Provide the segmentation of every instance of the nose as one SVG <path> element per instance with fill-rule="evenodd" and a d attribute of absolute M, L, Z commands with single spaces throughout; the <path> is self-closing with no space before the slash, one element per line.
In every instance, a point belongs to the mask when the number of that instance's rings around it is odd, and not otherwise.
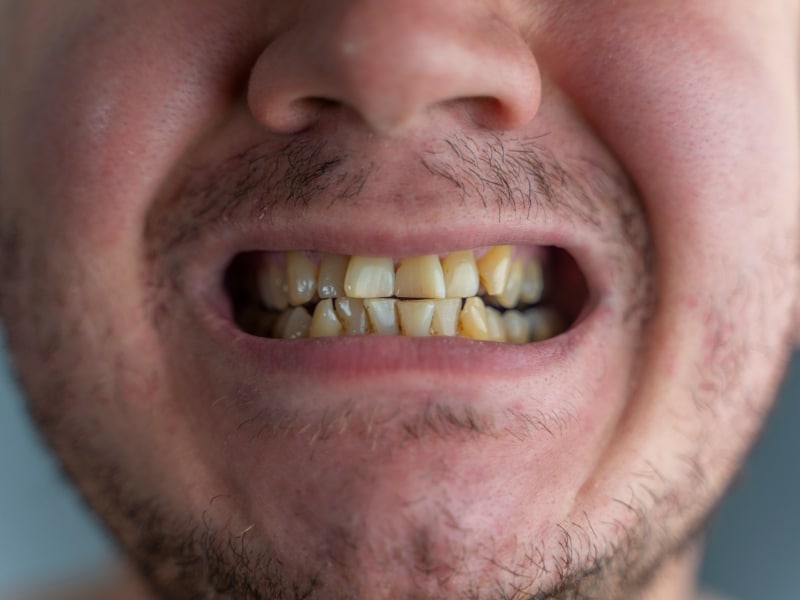
<path fill-rule="evenodd" d="M 256 61 L 249 84 L 248 101 L 252 114 L 267 127 L 278 132 L 290 133 L 309 128 L 333 108 L 353 113 L 376 134 L 395 136 L 412 127 L 426 127 L 424 120 L 441 111 L 483 127 L 502 130 L 520 128 L 532 120 L 540 104 L 541 82 L 538 66 L 530 48 L 512 22 L 496 13 L 496 2 L 441 0 L 319 0 L 303 3 L 289 24 L 275 35 Z"/>

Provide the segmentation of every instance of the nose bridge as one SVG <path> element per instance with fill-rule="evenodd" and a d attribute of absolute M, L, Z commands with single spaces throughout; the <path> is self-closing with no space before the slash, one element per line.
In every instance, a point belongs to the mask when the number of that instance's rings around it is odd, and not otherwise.
<path fill-rule="evenodd" d="M 253 114 L 268 126 L 281 130 L 297 129 L 314 120 L 321 100 L 351 109 L 375 132 L 386 133 L 403 129 L 434 109 L 461 103 L 471 107 L 471 116 L 482 125 L 507 129 L 529 122 L 539 105 L 540 83 L 536 62 L 524 40 L 513 27 L 478 1 L 460 2 L 450 0 L 322 0 L 317 14 L 304 14 L 295 25 L 278 34 L 262 54 L 254 68 L 248 96 Z"/>

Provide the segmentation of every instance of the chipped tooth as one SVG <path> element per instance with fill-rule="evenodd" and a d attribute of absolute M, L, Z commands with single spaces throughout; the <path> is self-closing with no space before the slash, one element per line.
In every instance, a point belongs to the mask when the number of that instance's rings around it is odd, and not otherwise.
<path fill-rule="evenodd" d="M 464 305 L 460 313 L 459 320 L 459 329 L 462 335 L 477 340 L 489 340 L 489 333 L 485 306 L 482 300 L 478 297 L 470 297 L 465 300 Z"/>
<path fill-rule="evenodd" d="M 534 304 L 540 302 L 543 294 L 544 282 L 543 272 L 541 263 L 537 258 L 532 258 L 525 263 L 520 295 L 520 300 L 527 304 Z"/>
<path fill-rule="evenodd" d="M 258 273 L 258 285 L 260 297 L 263 304 L 267 307 L 276 310 L 285 310 L 289 304 L 288 286 L 284 270 L 272 263 L 266 265 L 262 264 Z"/>
<path fill-rule="evenodd" d="M 460 298 L 446 299 L 434 300 L 434 312 L 431 324 L 431 331 L 434 336 L 456 336 L 458 332 L 458 320 L 462 302 Z"/>
<path fill-rule="evenodd" d="M 496 296 L 504 291 L 511 266 L 512 248 L 510 245 L 493 246 L 477 261 L 477 265 L 480 279 L 488 294 Z"/>
<path fill-rule="evenodd" d="M 395 274 L 394 295 L 401 298 L 428 298 L 439 299 L 445 297 L 445 280 L 441 263 L 437 255 L 426 255 L 406 258 L 401 260 Z"/>
<path fill-rule="evenodd" d="M 528 323 L 530 340 L 534 342 L 543 341 L 554 337 L 563 331 L 563 325 L 561 317 L 553 308 L 545 307 L 536 307 L 525 311 L 524 315 Z"/>
<path fill-rule="evenodd" d="M 429 336 L 431 331 L 431 324 L 434 312 L 434 300 L 410 300 L 408 301 L 397 301 L 397 308 L 401 329 L 404 335 L 408 336 L 421 337 Z"/>
<path fill-rule="evenodd" d="M 500 342 L 507 342 L 507 336 L 505 327 L 501 313 L 497 309 L 487 306 L 485 309 L 486 313 L 488 334 L 491 341 Z"/>
<path fill-rule="evenodd" d="M 304 307 L 296 307 L 285 312 L 289 317 L 282 322 L 280 337 L 287 339 L 295 339 L 308 337 L 312 318 Z"/>
<path fill-rule="evenodd" d="M 336 315 L 333 304 L 333 300 L 329 299 L 323 299 L 316 306 L 311 323 L 309 333 L 309 337 L 315 338 L 318 337 L 334 337 L 340 335 L 343 329 L 342 325 Z"/>
<path fill-rule="evenodd" d="M 298 306 L 311 301 L 314 296 L 316 289 L 316 281 L 317 277 L 315 265 L 306 257 L 304 253 L 296 251 L 287 252 L 286 259 L 286 266 L 288 293 L 289 303 L 294 306 Z"/>
<path fill-rule="evenodd" d="M 367 317 L 362 300 L 348 297 L 336 298 L 334 302 L 335 311 L 343 327 L 345 334 L 365 334 L 368 332 L 367 325 Z"/>
<path fill-rule="evenodd" d="M 394 266 L 391 258 L 353 256 L 350 259 L 345 278 L 344 288 L 347 296 L 353 298 L 376 298 L 392 296 L 394 291 Z"/>
<path fill-rule="evenodd" d="M 365 299 L 364 304 L 369 320 L 371 327 L 371 331 L 378 334 L 395 335 L 399 334 L 399 329 L 396 311 L 396 306 L 397 300 L 393 299 Z"/>
<path fill-rule="evenodd" d="M 521 258 L 516 258 L 511 265 L 505 287 L 502 292 L 496 296 L 497 301 L 505 308 L 511 308 L 515 306 L 519 303 L 524 272 L 524 264 Z"/>
<path fill-rule="evenodd" d="M 478 294 L 480 283 L 477 265 L 472 250 L 466 250 L 449 253 L 441 262 L 445 281 L 445 294 L 447 298 L 467 298 Z"/>
<path fill-rule="evenodd" d="M 524 315 L 520 312 L 515 310 L 508 310 L 501 315 L 506 329 L 508 341 L 512 343 L 521 344 L 528 343 L 529 339 L 529 326 L 528 321 Z"/>
<path fill-rule="evenodd" d="M 320 261 L 317 287 L 319 298 L 333 298 L 345 295 L 344 286 L 345 278 L 348 266 L 348 257 L 344 255 L 326 253 L 322 255 Z"/>

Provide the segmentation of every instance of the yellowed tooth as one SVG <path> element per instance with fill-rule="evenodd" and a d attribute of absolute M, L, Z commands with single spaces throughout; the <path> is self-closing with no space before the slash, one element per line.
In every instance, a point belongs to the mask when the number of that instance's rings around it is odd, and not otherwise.
<path fill-rule="evenodd" d="M 378 334 L 395 335 L 399 333 L 399 329 L 396 311 L 396 299 L 364 299 L 364 304 L 369 320 L 371 331 Z"/>
<path fill-rule="evenodd" d="M 492 307 L 486 306 L 487 328 L 490 341 L 501 342 L 507 342 L 507 336 L 503 320 L 502 315 L 498 310 Z"/>
<path fill-rule="evenodd" d="M 401 260 L 395 274 L 394 295 L 401 298 L 430 298 L 437 299 L 445 297 L 445 281 L 441 263 L 436 255 L 421 256 L 405 258 Z"/>
<path fill-rule="evenodd" d="M 564 326 L 563 321 L 559 314 L 552 308 L 546 307 L 536 307 L 525 311 L 524 316 L 528 322 L 529 330 L 530 340 L 534 342 L 543 341 L 554 337 L 564 330 Z"/>
<path fill-rule="evenodd" d="M 434 304 L 433 300 L 410 300 L 408 301 L 398 301 L 397 308 L 401 329 L 404 335 L 409 336 L 422 337 L 429 336 L 431 331 L 431 324 L 434 312 Z"/>
<path fill-rule="evenodd" d="M 488 294 L 496 296 L 504 291 L 510 270 L 512 254 L 512 247 L 508 245 L 493 246 L 477 261 L 477 265 L 480 279 Z"/>
<path fill-rule="evenodd" d="M 496 296 L 497 301 L 505 308 L 512 308 L 518 304 L 520 297 L 524 271 L 524 264 L 522 259 L 518 258 L 511 263 L 507 281 L 504 289 L 501 294 Z"/>
<path fill-rule="evenodd" d="M 262 264 L 259 270 L 258 277 L 258 286 L 261 299 L 263 304 L 267 307 L 276 310 L 284 310 L 289 306 L 288 286 L 285 275 L 285 271 L 274 264 L 271 263 L 266 265 Z"/>
<path fill-rule="evenodd" d="M 353 256 L 350 259 L 345 278 L 345 292 L 348 297 L 357 298 L 369 298 L 392 297 L 394 290 L 394 265 L 391 258 Z"/>
<path fill-rule="evenodd" d="M 544 280 L 541 262 L 536 258 L 530 258 L 525 264 L 520 294 L 520 301 L 527 304 L 534 304 L 541 301 L 544 287 Z"/>
<path fill-rule="evenodd" d="M 480 283 L 478 271 L 472 250 L 451 252 L 441 261 L 445 282 L 445 294 L 447 298 L 465 298 L 477 295 Z"/>
<path fill-rule="evenodd" d="M 512 343 L 521 344 L 528 343 L 529 339 L 529 326 L 528 321 L 521 312 L 514 310 L 509 310 L 503 313 L 503 319 L 506 330 L 508 341 Z"/>
<path fill-rule="evenodd" d="M 329 299 L 323 299 L 317 305 L 314 312 L 309 331 L 309 337 L 315 338 L 318 337 L 334 337 L 340 335 L 343 329 L 342 325 L 336 315 L 333 304 L 333 300 Z"/>
<path fill-rule="evenodd" d="M 289 316 L 283 321 L 281 325 L 280 337 L 287 339 L 295 339 L 308 337 L 312 318 L 304 307 L 295 307 L 284 312 Z"/>
<path fill-rule="evenodd" d="M 458 332 L 458 320 L 462 302 L 460 298 L 454 298 L 450 299 L 434 300 L 434 312 L 431 324 L 431 331 L 433 335 L 440 336 L 455 336 Z"/>
<path fill-rule="evenodd" d="M 367 325 L 367 316 L 364 307 L 363 300 L 345 297 L 336 298 L 334 302 L 335 311 L 342 325 L 345 334 L 365 334 L 368 332 Z"/>
<path fill-rule="evenodd" d="M 333 298 L 345 295 L 344 286 L 345 278 L 347 270 L 349 258 L 345 255 L 333 254 L 323 254 L 320 261 L 317 287 L 319 298 Z"/>
<path fill-rule="evenodd" d="M 306 257 L 304 253 L 296 251 L 289 251 L 286 256 L 286 266 L 289 303 L 294 306 L 298 306 L 311 301 L 316 290 L 316 283 L 317 275 L 315 265 Z"/>
<path fill-rule="evenodd" d="M 464 305 L 460 313 L 459 320 L 459 330 L 461 334 L 467 337 L 478 340 L 489 340 L 489 332 L 485 305 L 479 297 L 470 297 L 465 300 Z"/>

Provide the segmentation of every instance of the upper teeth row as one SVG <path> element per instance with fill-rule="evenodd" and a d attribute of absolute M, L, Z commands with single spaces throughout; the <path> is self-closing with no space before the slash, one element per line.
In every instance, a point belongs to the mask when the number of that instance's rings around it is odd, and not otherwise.
<path fill-rule="evenodd" d="M 425 298 L 429 299 L 468 298 L 484 292 L 493 297 L 502 307 L 511 308 L 520 303 L 533 304 L 540 301 L 543 289 L 542 265 L 536 257 L 514 257 L 511 245 L 492 246 L 476 260 L 473 250 L 455 251 L 440 259 L 436 254 L 403 258 L 395 265 L 393 258 L 323 254 L 316 265 L 304 252 L 294 251 L 286 253 L 285 267 L 265 260 L 259 267 L 258 284 L 261 300 L 270 309 L 283 310 L 290 306 L 299 306 L 317 299 L 340 298 Z"/>

